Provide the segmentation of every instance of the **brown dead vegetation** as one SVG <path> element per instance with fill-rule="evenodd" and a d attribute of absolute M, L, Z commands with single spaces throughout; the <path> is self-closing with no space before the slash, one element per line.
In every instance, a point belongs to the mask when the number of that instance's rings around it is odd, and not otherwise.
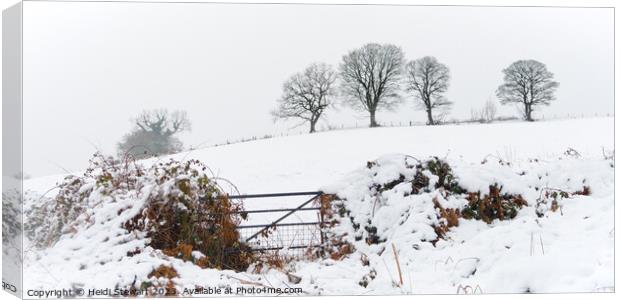
<path fill-rule="evenodd" d="M 591 190 L 589 186 L 585 186 L 585 184 L 582 189 L 582 190 L 571 193 L 574 195 L 582 195 L 587 196 L 591 195 Z"/>
<path fill-rule="evenodd" d="M 177 272 L 173 267 L 164 265 L 161 265 L 150 273 L 149 272 L 148 278 L 154 277 L 157 278 L 164 278 L 171 279 L 179 276 Z"/>
<path fill-rule="evenodd" d="M 157 182 L 163 186 L 170 185 L 167 189 L 163 189 L 151 193 L 143 210 L 122 226 L 127 230 L 145 232 L 150 240 L 149 246 L 161 250 L 164 254 L 187 261 L 191 261 L 204 268 L 229 269 L 239 271 L 247 269 L 252 260 L 252 254 L 249 249 L 241 240 L 236 228 L 243 218 L 238 213 L 243 210 L 242 204 L 231 201 L 208 176 L 201 175 L 205 167 L 199 161 L 191 160 L 184 163 L 159 163 L 154 171 L 157 175 Z M 205 255 L 197 260 L 193 258 L 192 251 L 197 251 Z"/>
<path fill-rule="evenodd" d="M 139 285 L 135 282 L 127 289 L 129 292 L 127 296 L 132 297 L 142 296 L 155 297 L 159 297 L 163 296 L 168 297 L 177 296 L 178 294 L 177 290 L 173 281 L 174 278 L 178 278 L 179 276 L 176 270 L 171 266 L 161 265 L 156 268 L 147 275 L 148 279 L 139 283 Z"/>
<path fill-rule="evenodd" d="M 443 239 L 448 231 L 452 227 L 458 226 L 461 215 L 460 211 L 458 209 L 450 208 L 444 209 L 436 198 L 434 198 L 433 202 L 435 209 L 439 211 L 440 220 L 438 224 L 432 226 L 438 238 L 432 241 L 431 242 L 434 246 L 439 239 Z"/>
<path fill-rule="evenodd" d="M 522 207 L 528 205 L 527 201 L 519 194 L 501 193 L 502 187 L 495 184 L 489 186 L 489 192 L 481 197 L 480 191 L 473 193 L 468 193 L 467 199 L 469 203 L 462 211 L 462 217 L 466 219 L 472 219 L 481 220 L 489 224 L 496 220 L 506 220 L 514 218 Z"/>
<path fill-rule="evenodd" d="M 543 217 L 548 210 L 552 212 L 556 212 L 559 210 L 562 214 L 561 201 L 564 199 L 570 198 L 573 196 L 587 196 L 591 195 L 591 188 L 585 184 L 582 189 L 574 192 L 570 192 L 555 188 L 545 188 L 541 190 L 541 195 L 536 201 L 536 212 L 538 217 Z"/>
<path fill-rule="evenodd" d="M 437 157 L 432 157 L 425 161 L 416 160 L 416 164 L 407 164 L 407 168 L 416 169 L 413 178 L 408 179 L 402 174 L 397 178 L 383 185 L 375 184 L 369 188 L 379 196 L 381 192 L 392 189 L 400 184 L 407 183 L 411 185 L 411 194 L 418 194 L 438 190 L 446 197 L 451 196 L 464 197 L 469 203 L 460 209 L 443 207 L 437 198 L 433 198 L 433 204 L 437 213 L 438 222 L 432 226 L 437 236 L 436 240 L 428 241 L 434 245 L 441 239 L 444 239 L 450 228 L 458 226 L 461 218 L 480 220 L 490 224 L 495 220 L 506 220 L 514 218 L 522 207 L 529 205 L 521 195 L 502 192 L 502 187 L 497 184 L 490 185 L 487 193 L 477 192 L 469 192 L 458 184 L 458 180 L 454 174 L 450 165 L 445 161 Z M 361 224 L 356 221 L 355 216 L 351 216 L 346 204 L 346 199 L 340 199 L 334 195 L 321 201 L 321 210 L 330 227 L 337 226 L 340 219 L 348 218 L 356 233 L 354 239 L 358 241 L 362 240 L 369 244 L 380 244 L 387 241 L 377 233 L 377 228 L 371 223 Z M 347 236 L 331 236 L 328 242 L 328 254 L 335 259 L 340 259 L 354 250 L 352 245 L 346 243 Z M 372 161 L 367 163 L 366 167 L 372 169 L 378 166 L 378 162 Z M 432 187 L 429 176 L 437 176 Z"/>
<path fill-rule="evenodd" d="M 291 259 L 290 257 L 281 254 L 277 251 L 273 252 L 269 252 L 257 254 L 255 257 L 256 262 L 254 266 L 254 273 L 260 273 L 264 270 L 273 269 L 284 272 L 286 266 L 290 263 Z"/>
<path fill-rule="evenodd" d="M 206 165 L 197 160 L 178 161 L 171 159 L 167 161 L 160 161 L 148 167 L 143 166 L 127 156 L 123 162 L 96 153 L 90 161 L 90 165 L 83 176 L 68 176 L 59 186 L 59 193 L 47 208 L 36 211 L 47 221 L 37 225 L 41 229 L 36 236 L 37 245 L 48 246 L 54 243 L 61 234 L 70 230 L 77 230 L 82 223 L 91 222 L 89 206 L 93 206 L 91 194 L 104 195 L 113 198 L 146 198 L 139 212 L 121 226 L 129 232 L 135 232 L 149 239 L 148 246 L 160 250 L 166 255 L 195 263 L 204 268 L 232 269 L 237 271 L 245 270 L 252 261 L 252 254 L 245 243 L 241 241 L 237 226 L 246 216 L 242 214 L 243 208 L 242 202 L 231 200 L 219 185 L 217 180 Z M 126 254 L 130 256 L 139 254 L 142 249 L 133 249 Z M 128 208 L 118 209 L 119 216 L 127 212 Z M 193 257 L 192 251 L 201 253 L 198 260 Z M 144 190 L 144 186 L 152 186 L 153 189 Z"/>

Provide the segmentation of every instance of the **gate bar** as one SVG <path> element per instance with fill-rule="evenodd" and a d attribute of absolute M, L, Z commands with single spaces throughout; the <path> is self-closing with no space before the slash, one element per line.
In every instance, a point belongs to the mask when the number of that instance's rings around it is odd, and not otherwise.
<path fill-rule="evenodd" d="M 298 192 L 278 193 L 256 194 L 242 195 L 238 195 L 220 196 L 216 198 L 219 198 L 237 199 L 256 198 L 263 198 L 276 197 L 297 196 L 320 195 L 323 193 L 320 191 L 312 191 L 310 192 Z"/>
<path fill-rule="evenodd" d="M 322 208 L 318 207 L 310 207 L 308 208 L 291 208 L 273 209 L 253 210 L 239 211 L 235 212 L 231 212 L 231 214 L 241 214 L 248 213 L 246 214 L 255 213 L 266 213 L 275 212 L 296 211 L 302 211 L 319 210 Z"/>
<path fill-rule="evenodd" d="M 261 234 L 266 230 L 271 227 L 275 225 L 279 222 L 285 219 L 289 216 L 296 212 L 296 210 L 292 210 L 281 217 L 264 228 L 260 230 L 248 238 L 247 237 L 246 242 L 256 237 L 260 234 Z M 295 209 L 301 209 L 301 208 L 315 200 L 323 194 L 322 192 L 315 192 L 310 194 L 311 195 L 315 195 L 315 196 L 301 204 Z M 302 194 L 307 195 L 310 193 L 293 193 L 296 194 Z M 292 193 L 287 193 L 290 194 Z"/>
<path fill-rule="evenodd" d="M 236 227 L 239 229 L 254 228 L 269 227 L 269 228 L 275 225 L 284 227 L 287 226 L 295 226 L 316 225 L 320 225 L 323 223 L 317 222 L 299 222 L 297 223 L 293 223 L 271 224 L 267 224 L 247 225 L 241 225 Z M 249 240 L 249 238 L 245 240 Z"/>

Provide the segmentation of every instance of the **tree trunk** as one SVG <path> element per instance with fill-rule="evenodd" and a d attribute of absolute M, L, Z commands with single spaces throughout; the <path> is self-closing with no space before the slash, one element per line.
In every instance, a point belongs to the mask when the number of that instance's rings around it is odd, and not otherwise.
<path fill-rule="evenodd" d="M 316 131 L 315 128 L 317 122 L 315 121 L 311 121 L 310 124 L 310 133 L 314 133 Z"/>
<path fill-rule="evenodd" d="M 428 125 L 435 125 L 433 118 L 431 109 L 428 109 L 427 111 Z"/>
<path fill-rule="evenodd" d="M 534 121 L 532 117 L 532 111 L 531 104 L 525 104 L 525 117 L 526 121 Z"/>
<path fill-rule="evenodd" d="M 377 122 L 376 123 L 375 111 L 373 110 L 371 111 L 370 112 L 370 127 L 377 127 L 379 126 Z"/>

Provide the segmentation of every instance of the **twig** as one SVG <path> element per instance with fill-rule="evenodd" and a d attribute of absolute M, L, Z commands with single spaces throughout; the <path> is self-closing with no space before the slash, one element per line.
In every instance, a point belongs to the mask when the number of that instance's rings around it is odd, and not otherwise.
<path fill-rule="evenodd" d="M 454 262 L 454 261 L 451 256 L 448 256 L 445 261 L 444 264 L 445 265 L 447 265 L 449 261 Z M 439 263 L 443 261 L 441 260 L 436 260 L 434 266 L 435 271 L 437 271 L 437 263 Z"/>
<path fill-rule="evenodd" d="M 423 162 L 419 159 L 413 156 L 409 155 L 405 155 L 405 161 L 406 163 L 406 159 L 409 158 L 416 160 L 418 163 L 422 163 Z"/>
<path fill-rule="evenodd" d="M 473 286 L 468 285 L 462 286 L 464 285 L 460 284 L 459 285 L 457 288 L 457 294 L 460 294 L 462 290 L 463 294 L 476 294 L 476 291 L 479 291 L 480 294 L 483 294 L 483 292 L 480 286 L 477 284 L 475 288 L 471 287 Z"/>
<path fill-rule="evenodd" d="M 475 260 L 477 265 L 480 261 L 480 258 L 476 257 L 466 257 L 468 258 L 463 258 L 458 260 L 455 264 L 453 268 L 452 272 L 455 272 L 456 268 L 458 267 L 459 263 L 465 260 Z"/>
<path fill-rule="evenodd" d="M 238 280 L 241 284 L 245 284 L 259 286 L 268 288 L 269 286 L 262 284 L 258 282 L 251 281 L 238 278 L 231 276 L 226 276 L 230 279 L 233 279 Z"/>
<path fill-rule="evenodd" d="M 371 216 L 371 218 L 374 218 L 375 211 L 376 205 L 379 199 L 379 195 L 377 195 L 374 200 L 373 205 Z"/>
<path fill-rule="evenodd" d="M 542 237 L 543 236 L 539 235 L 540 243 L 542 251 L 543 256 L 545 254 L 543 240 L 542 241 Z"/>
<path fill-rule="evenodd" d="M 478 285 L 476 285 L 476 286 L 473 293 L 474 293 L 475 295 L 476 291 L 479 291 L 480 294 L 483 294 L 483 292 L 480 286 Z"/>
<path fill-rule="evenodd" d="M 464 285 L 460 284 L 459 285 L 457 288 L 457 294 L 461 294 L 461 291 L 463 291 L 463 294 L 470 294 L 470 291 L 469 293 L 470 290 L 472 294 L 473 292 L 473 288 L 471 286 L 467 285 L 463 286 Z M 469 291 L 468 290 L 469 288 Z"/>
<path fill-rule="evenodd" d="M 403 284 L 403 279 L 401 269 L 397 252 L 396 248 L 394 243 L 392 243 L 392 248 L 394 255 L 397 267 L 397 269 L 399 276 L 400 285 L 402 288 Z"/>
<path fill-rule="evenodd" d="M 382 262 L 383 262 L 389 276 L 390 276 L 390 280 L 394 283 L 395 283 L 394 279 L 392 278 L 391 273 L 384 258 L 383 257 Z"/>

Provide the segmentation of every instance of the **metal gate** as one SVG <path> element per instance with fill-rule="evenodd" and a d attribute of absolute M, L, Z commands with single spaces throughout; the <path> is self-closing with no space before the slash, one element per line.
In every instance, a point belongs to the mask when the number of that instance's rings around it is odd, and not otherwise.
<path fill-rule="evenodd" d="M 293 257 L 299 257 L 307 255 L 317 248 L 322 246 L 324 241 L 323 223 L 323 216 L 321 212 L 320 197 L 324 194 L 318 190 L 309 192 L 298 192 L 240 195 L 232 195 L 227 197 L 231 199 L 253 200 L 261 198 L 277 198 L 310 197 L 294 208 L 284 208 L 249 210 L 240 211 L 239 214 L 247 214 L 249 221 L 253 216 L 262 215 L 267 216 L 274 221 L 255 224 L 242 224 L 236 227 L 241 237 L 254 252 L 267 252 L 276 251 L 280 254 Z M 293 218 L 295 213 L 306 212 L 302 220 Z"/>

